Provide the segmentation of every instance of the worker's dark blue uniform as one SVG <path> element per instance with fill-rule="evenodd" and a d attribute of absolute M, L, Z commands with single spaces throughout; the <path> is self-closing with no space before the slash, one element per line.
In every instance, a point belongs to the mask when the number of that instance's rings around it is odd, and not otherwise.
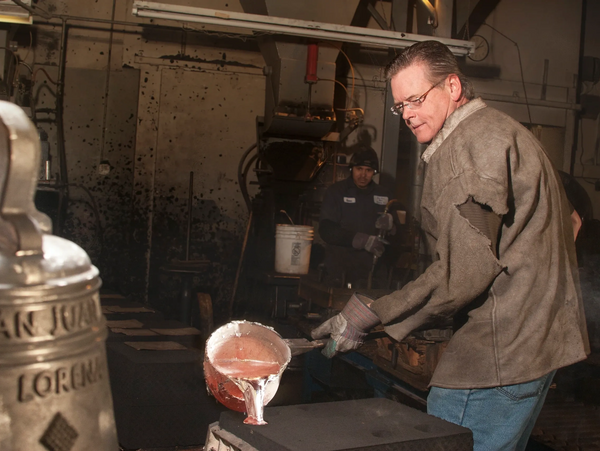
<path fill-rule="evenodd" d="M 352 247 L 352 241 L 356 233 L 360 232 L 375 236 L 380 232 L 375 226 L 376 220 L 384 210 L 386 205 L 391 198 L 387 189 L 373 182 L 363 189 L 357 188 L 351 176 L 330 186 L 325 193 L 320 215 L 319 233 L 326 245 L 325 263 L 328 283 L 333 286 L 340 286 L 343 281 L 354 284 L 360 279 L 366 280 L 373 264 L 373 254 L 363 250 L 357 250 Z"/>

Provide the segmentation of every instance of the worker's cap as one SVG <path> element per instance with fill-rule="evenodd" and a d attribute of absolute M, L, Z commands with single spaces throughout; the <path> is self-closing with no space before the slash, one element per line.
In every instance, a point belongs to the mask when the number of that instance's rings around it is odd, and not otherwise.
<path fill-rule="evenodd" d="M 352 156 L 349 165 L 350 169 L 355 166 L 366 166 L 372 168 L 375 172 L 379 172 L 379 165 L 377 153 L 370 147 L 364 146 L 357 150 Z"/>

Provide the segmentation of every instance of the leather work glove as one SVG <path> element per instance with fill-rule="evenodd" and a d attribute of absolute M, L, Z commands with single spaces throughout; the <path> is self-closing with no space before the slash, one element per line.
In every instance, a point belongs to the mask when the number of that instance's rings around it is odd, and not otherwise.
<path fill-rule="evenodd" d="M 376 219 L 375 227 L 380 230 L 386 231 L 390 235 L 394 235 L 396 231 L 396 227 L 392 215 L 389 213 L 383 213 Z"/>
<path fill-rule="evenodd" d="M 311 335 L 313 339 L 323 338 L 330 334 L 331 339 L 322 352 L 327 358 L 331 358 L 338 352 L 345 352 L 356 349 L 362 345 L 365 337 L 370 329 L 381 322 L 378 317 L 365 303 L 373 301 L 368 297 L 355 292 L 350 298 L 347 304 L 339 314 L 326 321 L 312 331 Z"/>
<path fill-rule="evenodd" d="M 383 243 L 377 236 L 364 233 L 358 231 L 354 236 L 352 244 L 353 248 L 361 250 L 364 249 L 380 258 L 385 251 L 385 247 Z"/>

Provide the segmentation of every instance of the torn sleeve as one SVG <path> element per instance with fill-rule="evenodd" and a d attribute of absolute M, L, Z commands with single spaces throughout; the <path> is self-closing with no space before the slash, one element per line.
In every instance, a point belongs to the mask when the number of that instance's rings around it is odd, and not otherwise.
<path fill-rule="evenodd" d="M 420 277 L 406 285 L 400 290 L 376 300 L 371 306 L 386 327 L 386 332 L 399 341 L 418 327 L 439 318 L 448 318 L 471 302 L 488 289 L 503 268 L 494 252 L 498 238 L 500 215 L 490 209 L 483 208 L 458 184 L 447 188 L 438 200 L 436 215 L 438 225 L 435 255 L 436 259 Z"/>
<path fill-rule="evenodd" d="M 477 229 L 490 240 L 490 247 L 496 257 L 498 256 L 497 249 L 498 238 L 501 222 L 501 216 L 493 212 L 489 206 L 480 204 L 474 201 L 470 195 L 467 202 L 458 206 L 458 209 L 461 215 L 471 223 L 471 225 Z"/>

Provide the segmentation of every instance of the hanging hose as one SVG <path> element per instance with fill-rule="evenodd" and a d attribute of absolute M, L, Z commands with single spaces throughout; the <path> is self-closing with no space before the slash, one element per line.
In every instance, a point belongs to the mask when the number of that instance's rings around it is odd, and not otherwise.
<path fill-rule="evenodd" d="M 244 258 L 249 236 L 252 223 L 253 215 L 251 210 L 250 212 L 244 238 L 235 278 L 232 293 L 228 307 L 228 316 L 230 321 L 232 319 L 235 312 L 235 299 L 240 276 L 242 270 Z"/>
<path fill-rule="evenodd" d="M 248 221 L 243 242 L 233 287 L 232 293 L 228 307 L 228 313 L 230 321 L 234 313 L 235 301 L 239 280 L 242 269 L 243 263 L 253 217 L 251 201 L 246 184 L 248 172 L 254 161 L 258 159 L 258 154 L 254 155 L 246 162 L 248 155 L 256 148 L 256 144 L 252 144 L 243 154 L 238 165 L 238 183 L 248 209 L 249 213 Z"/>
<path fill-rule="evenodd" d="M 239 162 L 237 176 L 238 174 L 238 183 L 249 213 L 251 210 L 251 202 L 249 194 L 246 185 L 245 177 L 244 172 L 244 165 L 245 161 L 248 156 L 256 147 L 256 143 L 253 143 L 243 154 Z"/>
<path fill-rule="evenodd" d="M 246 162 L 246 165 L 242 173 L 242 179 L 243 185 L 246 190 L 246 194 L 247 192 L 247 179 L 248 173 L 253 163 L 258 160 L 258 156 L 259 155 L 255 154 Z M 249 195 L 248 198 L 250 200 Z"/>

